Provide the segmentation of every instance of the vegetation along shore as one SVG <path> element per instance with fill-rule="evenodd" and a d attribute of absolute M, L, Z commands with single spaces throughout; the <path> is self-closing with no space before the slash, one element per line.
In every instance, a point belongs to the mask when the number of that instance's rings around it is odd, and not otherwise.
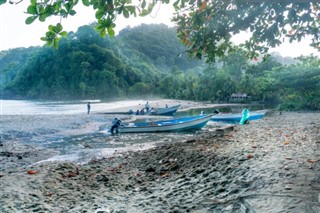
<path fill-rule="evenodd" d="M 53 99 L 57 100 L 84 99 L 105 99 L 118 98 L 157 97 L 200 101 L 223 102 L 229 101 L 230 97 L 233 93 L 246 93 L 255 101 L 280 105 L 281 109 L 298 110 L 304 109 L 313 110 L 320 110 L 319 92 L 320 60 L 315 56 L 306 56 L 295 58 L 283 57 L 277 53 L 271 53 L 269 57 L 249 60 L 244 51 L 239 50 L 219 59 L 215 62 L 207 63 L 203 60 L 194 60 L 186 55 L 186 47 L 182 46 L 177 37 L 175 28 L 170 28 L 165 25 L 143 25 L 122 30 L 118 36 L 102 38 L 95 30 L 93 25 L 86 25 L 61 40 L 58 49 L 42 47 L 18 48 L 0 52 L 0 73 L 2 81 L 0 88 L 2 98 L 15 99 Z"/>

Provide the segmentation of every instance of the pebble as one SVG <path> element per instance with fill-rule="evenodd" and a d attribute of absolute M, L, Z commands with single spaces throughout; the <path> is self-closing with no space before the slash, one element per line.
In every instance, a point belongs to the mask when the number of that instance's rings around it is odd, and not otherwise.
<path fill-rule="evenodd" d="M 292 187 L 288 186 L 285 186 L 285 190 L 292 190 Z"/>

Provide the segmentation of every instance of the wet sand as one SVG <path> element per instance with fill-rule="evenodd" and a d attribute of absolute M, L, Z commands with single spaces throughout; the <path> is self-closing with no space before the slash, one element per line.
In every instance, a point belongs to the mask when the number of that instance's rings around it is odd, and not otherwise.
<path fill-rule="evenodd" d="M 108 117 L 102 114 L 96 114 L 72 116 L 37 116 L 32 118 L 28 116 L 2 116 L 3 127 L 0 147 L 1 159 L 0 176 L 0 212 L 291 212 L 320 213 L 320 113 L 304 112 L 286 112 L 281 115 L 277 112 L 272 112 L 260 120 L 251 122 L 247 125 L 236 125 L 232 130 L 205 132 L 173 144 L 168 144 L 148 150 L 136 152 L 128 152 L 120 156 L 113 156 L 98 160 L 92 159 L 89 163 L 81 165 L 70 162 L 48 162 L 27 166 L 55 154 L 55 150 L 50 150 L 25 145 L 24 141 L 34 137 L 47 137 L 59 134 L 89 134 L 100 129 Z"/>

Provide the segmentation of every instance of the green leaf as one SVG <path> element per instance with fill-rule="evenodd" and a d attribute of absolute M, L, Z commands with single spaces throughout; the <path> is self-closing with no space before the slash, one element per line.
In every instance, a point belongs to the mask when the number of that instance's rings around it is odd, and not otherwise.
<path fill-rule="evenodd" d="M 53 29 L 54 26 L 53 25 L 49 25 L 48 28 L 50 30 L 46 33 L 50 33 L 48 32 L 53 31 L 52 27 Z"/>
<path fill-rule="evenodd" d="M 57 27 L 55 25 L 54 27 L 53 25 L 52 30 L 54 33 L 59 33 L 59 31 Z"/>
<path fill-rule="evenodd" d="M 175 1 L 177 2 L 174 2 L 173 6 L 175 10 L 178 10 L 179 9 L 178 4 L 179 4 L 179 0 Z"/>
<path fill-rule="evenodd" d="M 110 28 L 107 28 L 108 33 L 110 36 L 114 36 L 115 34 L 115 30 L 114 32 L 113 28 L 109 27 Z"/>
<path fill-rule="evenodd" d="M 86 6 L 90 6 L 90 1 L 88 0 L 82 0 L 83 5 Z"/>
<path fill-rule="evenodd" d="M 150 13 L 153 9 L 155 5 L 155 3 L 152 3 L 148 5 L 148 10 Z"/>
<path fill-rule="evenodd" d="M 70 12 L 69 10 L 69 14 L 72 16 L 76 14 L 76 11 L 75 10 L 71 10 Z"/>
<path fill-rule="evenodd" d="M 62 9 L 59 11 L 59 12 L 62 17 L 67 17 L 68 12 L 66 10 Z"/>
<path fill-rule="evenodd" d="M 25 20 L 26 25 L 27 24 L 28 25 L 34 22 L 34 20 L 38 17 L 36 16 L 31 16 L 29 17 Z"/>
<path fill-rule="evenodd" d="M 53 42 L 54 49 L 55 47 L 57 50 L 58 46 L 58 45 L 60 38 L 55 38 Z"/>
<path fill-rule="evenodd" d="M 143 17 L 148 15 L 151 13 L 149 11 L 144 9 L 143 11 L 142 9 L 142 11 L 139 15 Z"/>
<path fill-rule="evenodd" d="M 49 31 L 47 32 L 46 33 L 46 37 L 49 38 L 54 38 L 55 37 L 55 33 L 54 33 L 50 31 Z"/>
<path fill-rule="evenodd" d="M 99 34 L 101 37 L 105 37 L 106 35 L 106 30 L 104 29 L 102 30 L 101 30 Z"/>
<path fill-rule="evenodd" d="M 65 7 L 67 12 L 68 12 L 72 9 L 72 5 L 73 4 L 67 3 L 63 6 Z"/>
<path fill-rule="evenodd" d="M 28 14 L 32 14 L 33 15 L 38 14 L 37 9 L 35 5 L 30 5 L 29 7 L 28 5 L 27 12 Z"/>
<path fill-rule="evenodd" d="M 128 10 L 124 9 L 123 12 L 123 14 L 125 18 L 129 18 L 129 14 Z"/>
<path fill-rule="evenodd" d="M 42 22 L 46 21 L 44 20 L 50 15 L 46 14 L 42 14 L 39 16 L 39 20 Z"/>
<path fill-rule="evenodd" d="M 58 34 L 61 35 L 59 36 L 66 37 L 68 33 L 66 32 L 68 31 L 64 31 Z"/>
<path fill-rule="evenodd" d="M 144 0 L 143 1 L 141 5 L 141 7 L 143 10 L 146 6 L 146 1 Z"/>
<path fill-rule="evenodd" d="M 6 2 L 6 0 L 0 0 L 0 5 L 7 3 Z"/>
<path fill-rule="evenodd" d="M 57 23 L 56 27 L 58 28 L 58 32 L 61 32 L 63 28 L 61 24 L 59 23 Z"/>
<path fill-rule="evenodd" d="M 51 46 L 53 43 L 53 39 L 46 39 L 46 44 L 47 46 Z"/>
<path fill-rule="evenodd" d="M 128 10 L 131 14 L 133 14 L 135 13 L 135 9 L 137 9 L 133 6 L 127 6 L 125 7 L 127 11 Z"/>
<path fill-rule="evenodd" d="M 102 10 L 98 10 L 95 15 L 96 19 L 101 19 L 105 14 L 106 13 Z"/>
<path fill-rule="evenodd" d="M 122 4 L 122 6 L 118 8 L 118 14 L 121 14 L 123 12 L 124 6 Z"/>
<path fill-rule="evenodd" d="M 101 24 L 97 24 L 95 28 L 98 32 L 99 31 L 103 29 L 105 27 Z"/>

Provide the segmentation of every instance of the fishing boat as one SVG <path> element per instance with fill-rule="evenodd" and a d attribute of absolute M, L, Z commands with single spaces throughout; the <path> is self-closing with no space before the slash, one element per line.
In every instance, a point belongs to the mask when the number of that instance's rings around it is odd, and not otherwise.
<path fill-rule="evenodd" d="M 242 113 L 220 113 L 218 114 L 214 114 L 211 118 L 212 121 L 219 122 L 231 122 L 233 123 L 240 122 L 240 121 L 242 117 Z M 265 114 L 268 111 L 266 110 L 258 110 L 260 111 L 255 111 L 249 112 L 249 117 L 248 119 L 249 121 L 261 119 Z"/>
<path fill-rule="evenodd" d="M 181 105 L 179 104 L 180 105 L 170 106 L 172 107 L 160 108 L 154 109 L 153 111 L 151 110 L 149 114 L 154 115 L 163 115 L 170 116 L 174 115 Z"/>
<path fill-rule="evenodd" d="M 146 122 L 130 123 L 123 125 L 119 127 L 119 132 L 122 133 L 137 133 L 158 132 L 184 131 L 201 130 L 207 123 L 210 119 L 212 115 L 198 115 L 200 116 L 195 116 L 183 117 L 174 119 L 166 120 L 161 120 L 150 122 Z"/>

